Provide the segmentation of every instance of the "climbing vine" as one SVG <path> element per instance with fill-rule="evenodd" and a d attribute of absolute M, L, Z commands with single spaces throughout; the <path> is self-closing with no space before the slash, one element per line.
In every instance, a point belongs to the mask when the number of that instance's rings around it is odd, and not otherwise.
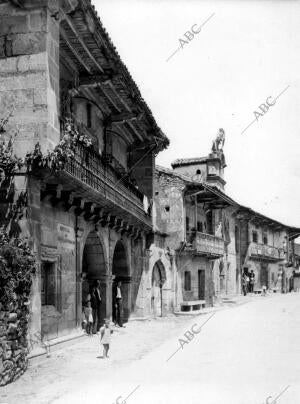
<path fill-rule="evenodd" d="M 1 303 L 5 306 L 12 305 L 17 307 L 20 302 L 22 306 L 28 299 L 31 288 L 32 276 L 36 271 L 36 259 L 34 254 L 29 247 L 26 241 L 16 237 L 11 238 L 3 227 L 0 230 L 0 280 L 1 278 L 0 289 Z"/>
<path fill-rule="evenodd" d="M 56 171 L 63 169 L 65 165 L 68 161 L 74 157 L 75 153 L 75 149 L 78 144 L 86 148 L 90 148 L 92 145 L 90 138 L 83 134 L 80 134 L 76 126 L 71 118 L 67 118 L 63 125 L 63 130 L 64 136 L 53 150 L 49 151 L 45 154 L 42 153 L 40 144 L 38 142 L 35 146 L 34 150 L 26 155 L 24 162 L 29 171 L 35 168 L 43 168 L 47 167 Z"/>

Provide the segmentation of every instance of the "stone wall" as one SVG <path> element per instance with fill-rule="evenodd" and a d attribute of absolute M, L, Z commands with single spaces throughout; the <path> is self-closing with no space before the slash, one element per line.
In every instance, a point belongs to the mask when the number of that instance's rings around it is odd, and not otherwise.
<path fill-rule="evenodd" d="M 182 195 L 185 185 L 183 181 L 175 175 L 162 173 L 156 173 L 155 184 L 153 217 L 154 229 L 168 234 L 168 244 L 170 248 L 175 250 L 179 248 L 181 244 L 185 239 L 185 210 L 183 204 L 183 195 Z"/>
<path fill-rule="evenodd" d="M 27 329 L 27 310 L 25 306 L 20 305 L 16 307 L 12 304 L 5 307 L 0 301 L 0 387 L 15 380 L 24 373 L 27 367 L 27 341 L 24 333 Z"/>
<path fill-rule="evenodd" d="M 50 14 L 46 1 L 35 2 L 31 9 L 24 9 L 13 6 L 9 1 L 0 5 L 0 110 L 5 114 L 12 111 L 12 116 L 9 123 L 10 129 L 17 134 L 14 145 L 16 154 L 22 158 L 28 151 L 32 151 L 35 144 L 40 141 L 43 151 L 53 148 L 59 140 L 59 127 L 58 122 L 59 100 L 59 24 Z"/>

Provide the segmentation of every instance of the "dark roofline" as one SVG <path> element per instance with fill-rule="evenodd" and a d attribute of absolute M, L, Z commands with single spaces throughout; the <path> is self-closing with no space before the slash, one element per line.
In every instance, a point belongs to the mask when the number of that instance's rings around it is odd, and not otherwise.
<path fill-rule="evenodd" d="M 271 218 L 260 213 L 248 207 L 241 205 L 240 204 L 240 208 L 247 211 L 252 215 L 257 216 L 262 219 L 264 219 L 277 225 L 286 229 L 291 234 L 289 238 L 291 240 L 299 236 L 300 234 L 300 228 L 289 226 Z"/>
<path fill-rule="evenodd" d="M 96 10 L 94 5 L 92 4 L 91 0 L 86 0 L 100 28 L 101 32 L 107 43 L 110 49 L 114 54 L 117 58 L 117 61 L 124 75 L 128 85 L 133 87 L 134 92 L 138 95 L 138 101 L 141 105 L 150 119 L 151 123 L 156 130 L 156 134 L 158 134 L 160 138 L 164 141 L 164 149 L 169 145 L 169 139 L 162 131 L 159 127 L 153 115 L 151 110 L 146 102 L 142 96 L 140 90 L 138 86 L 135 82 L 132 76 L 124 62 L 122 60 L 113 42 L 103 24 Z"/>

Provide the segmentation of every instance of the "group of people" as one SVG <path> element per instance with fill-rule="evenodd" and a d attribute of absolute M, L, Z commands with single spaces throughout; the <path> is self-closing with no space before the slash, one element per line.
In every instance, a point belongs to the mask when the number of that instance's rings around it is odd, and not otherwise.
<path fill-rule="evenodd" d="M 84 279 L 83 288 L 83 322 L 83 327 L 86 331 L 88 335 L 99 333 L 101 325 L 101 305 L 102 301 L 101 290 L 101 285 L 100 280 L 95 280 L 92 287 L 87 279 Z M 119 281 L 113 285 L 113 320 L 114 324 L 120 327 L 123 327 L 123 314 L 122 293 L 121 289 L 122 283 Z"/>
<path fill-rule="evenodd" d="M 250 273 L 246 272 L 244 272 L 242 279 L 243 292 L 244 296 L 248 294 L 246 293 L 253 293 L 254 289 L 255 281 L 255 275 L 252 269 Z"/>
<path fill-rule="evenodd" d="M 108 353 L 110 345 L 112 331 L 110 324 L 110 319 L 104 319 L 104 324 L 101 328 L 101 305 L 102 301 L 101 290 L 101 284 L 100 280 L 95 280 L 92 287 L 84 275 L 82 291 L 83 316 L 82 325 L 88 335 L 91 336 L 94 334 L 100 334 L 100 341 L 103 346 L 103 358 L 108 358 Z M 113 321 L 115 326 L 124 327 L 123 322 L 123 313 L 121 284 L 120 280 L 113 285 Z"/>

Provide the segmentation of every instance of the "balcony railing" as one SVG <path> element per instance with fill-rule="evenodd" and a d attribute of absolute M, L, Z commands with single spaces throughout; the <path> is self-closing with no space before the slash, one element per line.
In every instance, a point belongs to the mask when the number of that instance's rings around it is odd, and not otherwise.
<path fill-rule="evenodd" d="M 137 217 L 144 222 L 149 222 L 150 218 L 144 210 L 143 203 L 144 195 L 132 184 L 127 181 L 116 171 L 112 167 L 105 163 L 100 155 L 94 151 L 85 148 L 77 144 L 74 158 L 66 164 L 65 171 L 74 178 L 82 183 L 87 185 L 99 194 L 99 200 L 104 199 L 109 201 Z"/>
<path fill-rule="evenodd" d="M 212 257 L 220 257 L 224 255 L 224 239 L 209 234 L 198 232 L 191 232 L 187 234 L 187 240 L 190 245 L 189 249 L 190 248 L 195 251 L 198 255 L 202 255 Z"/>
<path fill-rule="evenodd" d="M 262 259 L 266 260 L 275 261 L 283 260 L 285 259 L 285 255 L 283 250 L 277 248 L 272 246 L 251 242 L 251 243 L 249 247 L 250 254 L 248 255 L 252 258 Z"/>

